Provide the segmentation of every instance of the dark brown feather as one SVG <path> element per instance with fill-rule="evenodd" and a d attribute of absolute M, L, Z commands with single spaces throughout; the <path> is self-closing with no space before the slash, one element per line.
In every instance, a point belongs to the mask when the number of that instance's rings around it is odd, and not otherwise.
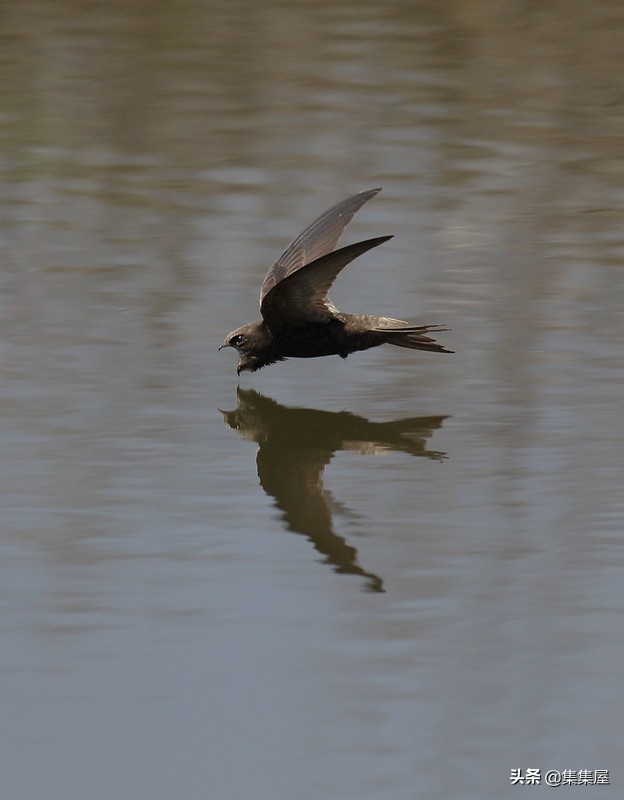
<path fill-rule="evenodd" d="M 364 204 L 378 193 L 382 189 L 376 188 L 358 193 L 338 203 L 322 214 L 291 242 L 284 252 L 268 271 L 261 288 L 260 297 L 261 306 L 265 297 L 277 284 L 302 267 L 334 250 L 342 233 L 355 214 Z"/>
<path fill-rule="evenodd" d="M 261 313 L 269 328 L 278 328 L 288 324 L 302 325 L 308 322 L 325 322 L 335 317 L 337 310 L 328 298 L 327 294 L 339 272 L 358 256 L 392 238 L 390 235 L 356 243 L 327 254 L 305 265 L 282 280 L 266 294 L 261 305 Z"/>

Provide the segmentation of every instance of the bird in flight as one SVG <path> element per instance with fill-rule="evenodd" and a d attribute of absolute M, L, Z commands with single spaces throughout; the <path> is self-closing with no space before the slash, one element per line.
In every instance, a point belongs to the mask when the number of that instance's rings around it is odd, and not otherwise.
<path fill-rule="evenodd" d="M 238 353 L 237 373 L 256 370 L 291 357 L 308 358 L 335 355 L 345 358 L 352 353 L 385 344 L 390 344 L 410 349 L 452 353 L 427 334 L 449 330 L 443 326 L 435 325 L 414 326 L 404 321 L 387 317 L 340 312 L 328 298 L 328 292 L 340 271 L 357 257 L 389 240 L 392 236 L 376 237 L 335 250 L 338 240 L 355 213 L 381 190 L 376 188 L 355 194 L 327 210 L 295 239 L 268 271 L 260 291 L 261 320 L 249 323 L 230 332 L 219 349 L 232 346 Z"/>

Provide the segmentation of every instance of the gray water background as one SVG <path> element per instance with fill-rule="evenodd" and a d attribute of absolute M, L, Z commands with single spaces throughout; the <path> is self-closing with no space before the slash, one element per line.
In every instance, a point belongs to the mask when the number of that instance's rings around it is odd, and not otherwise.
<path fill-rule="evenodd" d="M 378 799 L 515 797 L 555 790 L 510 786 L 510 769 L 611 769 L 611 787 L 558 789 L 560 795 L 621 793 L 624 703 L 624 389 L 624 87 L 624 7 L 616 0 L 549 2 L 231 2 L 26 2 L 3 4 L 0 14 L 0 656 L 2 797 L 13 800 Z M 339 307 L 450 326 L 441 339 L 457 354 L 443 356 L 384 347 L 347 359 L 292 360 L 237 380 L 233 351 L 216 352 L 227 331 L 258 316 L 257 295 L 265 270 L 297 233 L 333 202 L 374 185 L 384 189 L 351 223 L 343 242 L 392 233 L 396 238 L 344 270 L 331 295 Z"/>

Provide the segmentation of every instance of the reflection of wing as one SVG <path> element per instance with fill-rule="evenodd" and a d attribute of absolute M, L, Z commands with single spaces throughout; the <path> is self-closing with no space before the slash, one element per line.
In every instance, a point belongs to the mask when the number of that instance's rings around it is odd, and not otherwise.
<path fill-rule="evenodd" d="M 334 532 L 332 526 L 332 494 L 324 488 L 322 482 L 322 473 L 325 466 L 331 459 L 333 453 L 320 450 L 305 450 L 303 457 L 296 448 L 288 452 L 282 450 L 277 453 L 272 450 L 269 443 L 265 443 L 258 449 L 257 462 L 259 480 L 266 493 L 274 498 L 277 506 L 283 513 L 283 518 L 288 530 L 306 535 L 317 551 L 326 557 L 326 562 L 333 565 L 337 573 L 360 575 L 366 578 L 369 591 L 383 591 L 383 584 L 379 577 L 364 570 L 357 562 L 358 550 L 348 545 L 345 539 Z"/>
<path fill-rule="evenodd" d="M 302 266 L 283 279 L 266 294 L 261 304 L 261 312 L 264 319 L 270 327 L 288 323 L 323 322 L 333 317 L 337 310 L 328 298 L 327 294 L 339 272 L 356 257 L 392 238 L 391 236 L 384 236 L 350 245 L 328 254 Z"/>
<path fill-rule="evenodd" d="M 286 277 L 305 265 L 333 251 L 343 231 L 359 208 L 381 190 L 377 188 L 356 194 L 340 202 L 325 212 L 301 233 L 287 248 L 277 261 L 269 270 L 261 287 L 260 300 L 261 306 L 267 293 Z"/>
<path fill-rule="evenodd" d="M 308 409 L 284 407 L 252 390 L 238 389 L 238 409 L 224 413 L 224 421 L 242 436 L 258 443 L 257 465 L 260 482 L 266 493 L 274 498 L 288 529 L 306 535 L 315 547 L 338 572 L 365 576 L 370 591 L 384 591 L 380 577 L 364 570 L 357 562 L 358 552 L 332 530 L 332 512 L 337 508 L 330 494 L 322 485 L 323 470 L 337 450 L 346 450 L 374 454 L 398 450 L 412 455 L 441 460 L 446 454 L 426 450 L 426 441 L 442 424 L 445 417 L 436 417 L 405 419 L 383 423 L 375 423 L 346 411 L 337 413 Z"/>

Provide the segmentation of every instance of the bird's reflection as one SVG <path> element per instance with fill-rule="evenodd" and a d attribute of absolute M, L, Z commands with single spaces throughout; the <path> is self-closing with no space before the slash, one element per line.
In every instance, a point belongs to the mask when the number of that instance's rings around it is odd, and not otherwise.
<path fill-rule="evenodd" d="M 258 444 L 257 467 L 260 483 L 266 493 L 274 498 L 288 530 L 306 535 L 316 549 L 337 572 L 364 576 L 368 591 L 384 592 L 382 579 L 358 565 L 358 551 L 333 531 L 331 513 L 339 508 L 329 491 L 323 487 L 322 472 L 337 451 L 346 450 L 375 455 L 395 451 L 441 461 L 447 454 L 427 449 L 427 441 L 435 430 L 441 427 L 445 416 L 410 418 L 378 423 L 345 411 L 336 413 L 312 409 L 285 407 L 253 390 L 244 390 L 239 387 L 237 391 L 238 408 L 229 412 L 222 412 L 225 423 L 243 437 Z"/>

